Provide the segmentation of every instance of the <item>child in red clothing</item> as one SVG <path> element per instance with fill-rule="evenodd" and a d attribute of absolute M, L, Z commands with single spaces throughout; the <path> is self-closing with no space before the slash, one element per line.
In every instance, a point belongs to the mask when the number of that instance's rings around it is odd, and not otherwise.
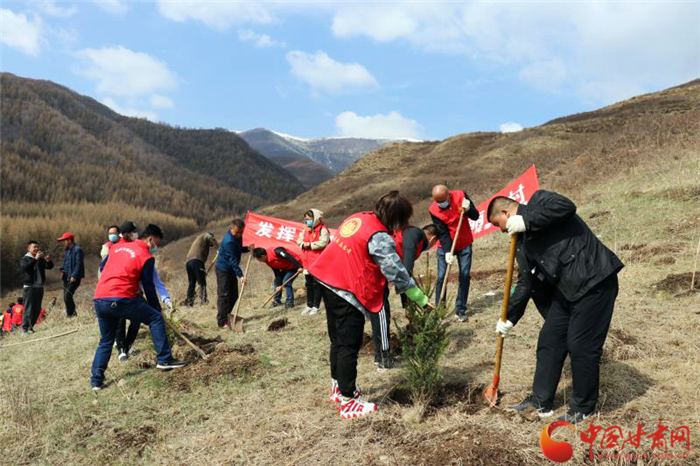
<path fill-rule="evenodd" d="M 19 297 L 16 305 L 12 309 L 12 317 L 11 321 L 13 326 L 13 330 L 22 326 L 23 315 L 25 308 L 23 304 L 23 298 Z"/>

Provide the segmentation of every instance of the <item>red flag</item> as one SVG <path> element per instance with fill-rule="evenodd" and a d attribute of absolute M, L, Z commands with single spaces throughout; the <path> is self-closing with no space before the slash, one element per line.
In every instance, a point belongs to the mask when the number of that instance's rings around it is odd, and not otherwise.
<path fill-rule="evenodd" d="M 304 224 L 248 212 L 245 219 L 245 227 L 243 235 L 243 245 L 246 246 L 253 244 L 257 247 L 283 247 L 301 256 L 302 252 L 297 244 L 297 240 L 300 234 L 306 227 Z M 335 235 L 336 229 L 329 229 L 330 235 Z"/>

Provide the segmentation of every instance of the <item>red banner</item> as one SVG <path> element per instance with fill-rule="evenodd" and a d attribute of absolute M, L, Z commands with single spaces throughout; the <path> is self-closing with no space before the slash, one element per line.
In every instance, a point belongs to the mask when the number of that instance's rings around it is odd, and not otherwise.
<path fill-rule="evenodd" d="M 490 202 L 494 197 L 501 196 L 505 196 L 515 200 L 523 204 L 527 204 L 532 195 L 539 189 L 539 184 L 535 164 L 518 178 L 507 185 L 507 186 L 484 202 L 480 204 L 477 208 L 480 214 L 479 220 L 475 221 L 469 220 L 474 239 L 478 238 L 499 230 L 498 227 L 491 225 L 486 218 L 486 210 Z"/>
<path fill-rule="evenodd" d="M 306 227 L 304 224 L 261 215 L 248 212 L 245 221 L 245 227 L 243 237 L 243 245 L 246 246 L 253 244 L 257 247 L 283 247 L 296 253 L 301 256 L 301 250 L 296 242 L 300 234 Z M 332 236 L 336 230 L 328 228 Z"/>

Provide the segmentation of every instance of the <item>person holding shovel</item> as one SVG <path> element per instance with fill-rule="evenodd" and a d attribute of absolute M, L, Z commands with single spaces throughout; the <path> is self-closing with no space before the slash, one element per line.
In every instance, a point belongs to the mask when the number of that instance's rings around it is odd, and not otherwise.
<path fill-rule="evenodd" d="M 321 286 L 308 271 L 309 268 L 321 254 L 330 242 L 330 232 L 323 222 L 323 212 L 317 209 L 311 209 L 304 214 L 304 221 L 306 228 L 303 229 L 298 238 L 297 243 L 302 250 L 302 261 L 304 268 L 305 281 L 307 296 L 307 305 L 301 312 L 302 315 L 314 315 L 318 313 L 321 301 Z"/>
<path fill-rule="evenodd" d="M 282 288 L 284 287 L 286 295 L 286 301 L 284 305 L 287 309 L 294 307 L 294 294 L 293 285 L 294 279 L 300 270 L 303 269 L 301 262 L 301 258 L 294 253 L 282 247 L 271 248 L 255 248 L 253 251 L 253 257 L 259 261 L 268 265 L 272 270 L 274 274 L 274 285 L 276 294 L 274 296 L 272 307 L 281 306 L 282 304 L 281 300 Z"/>
<path fill-rule="evenodd" d="M 476 221 L 479 217 L 478 211 L 464 190 L 450 190 L 444 185 L 436 185 L 432 191 L 433 202 L 428 209 L 432 220 L 438 231 L 439 244 L 438 251 L 438 273 L 436 285 L 436 305 L 439 305 L 448 264 L 452 265 L 456 257 L 459 267 L 459 285 L 455 305 L 455 317 L 461 322 L 468 321 L 467 306 L 470 283 L 470 272 L 472 261 L 472 248 L 473 238 L 469 221 L 462 221 L 460 227 L 460 218 L 465 214 L 467 218 Z M 453 249 L 453 242 L 456 237 L 457 241 Z"/>
<path fill-rule="evenodd" d="M 583 420 L 594 412 L 599 397 L 599 366 L 618 291 L 618 273 L 624 266 L 618 257 L 604 245 L 576 213 L 576 205 L 569 199 L 557 193 L 541 190 L 535 192 L 526 206 L 505 197 L 496 197 L 489 203 L 488 221 L 511 235 L 517 235 L 516 256 L 520 270 L 516 288 L 509 303 L 507 321 L 497 321 L 496 331 L 506 337 L 523 315 L 530 296 L 546 317 L 538 338 L 535 372 L 531 395 L 511 409 L 521 412 L 533 406 L 541 417 L 552 416 L 553 403 L 567 354 L 571 361 L 573 389 L 568 412 L 558 419 L 575 424 Z"/>
<path fill-rule="evenodd" d="M 242 243 L 242 238 L 245 226 L 245 222 L 239 218 L 232 219 L 232 221 L 228 230 L 219 247 L 217 258 L 215 264 L 215 270 L 217 282 L 217 324 L 219 328 L 225 328 L 228 324 L 228 317 L 238 299 L 238 278 L 245 282 L 244 274 L 240 267 L 241 254 L 249 251 L 248 247 L 244 247 Z"/>
<path fill-rule="evenodd" d="M 428 305 L 428 298 L 417 285 L 403 265 L 396 251 L 396 245 L 391 235 L 393 231 L 405 229 L 413 212 L 413 208 L 409 200 L 397 191 L 392 191 L 378 200 L 373 211 L 356 213 L 344 220 L 336 236 L 310 269 L 310 273 L 323 285 L 322 296 L 325 305 L 330 343 L 331 386 L 330 401 L 339 404 L 338 412 L 343 419 L 362 418 L 376 411 L 376 405 L 364 400 L 356 383 L 358 355 L 363 341 L 365 317 L 373 313 L 380 313 L 385 309 L 388 283 L 394 284 L 397 293 L 405 292 L 410 299 L 422 307 Z"/>

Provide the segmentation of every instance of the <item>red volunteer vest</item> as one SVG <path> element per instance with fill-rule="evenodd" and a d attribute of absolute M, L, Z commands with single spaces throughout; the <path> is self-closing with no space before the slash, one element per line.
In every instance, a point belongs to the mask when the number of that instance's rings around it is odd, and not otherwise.
<path fill-rule="evenodd" d="M 449 208 L 442 210 L 434 200 L 429 209 L 429 213 L 446 224 L 448 227 L 451 239 L 454 240 L 456 233 L 461 211 L 462 201 L 466 198 L 462 190 L 452 190 L 450 193 L 450 203 Z M 455 249 L 455 253 L 462 250 L 473 243 L 473 238 L 469 221 L 465 214 L 458 240 Z"/>
<path fill-rule="evenodd" d="M 140 296 L 140 281 L 141 272 L 146 261 L 153 257 L 149 252 L 147 244 L 142 241 L 126 241 L 122 239 L 111 247 L 108 259 L 97 285 L 94 298 L 135 298 Z"/>
<path fill-rule="evenodd" d="M 8 331 L 8 332 L 12 330 L 12 316 L 11 312 L 5 311 L 4 310 L 3 319 L 3 331 Z"/>
<path fill-rule="evenodd" d="M 44 318 L 46 314 L 46 312 L 44 308 L 41 308 L 41 309 L 40 313 L 38 317 L 35 325 L 37 325 L 41 323 Z"/>
<path fill-rule="evenodd" d="M 297 268 L 294 264 L 284 259 L 277 257 L 275 251 L 276 247 L 270 247 L 266 248 L 267 256 L 267 265 L 273 269 L 282 270 L 296 270 Z M 292 256 L 301 264 L 301 260 L 298 255 L 287 249 L 285 250 Z"/>
<path fill-rule="evenodd" d="M 321 230 L 325 227 L 321 222 L 317 226 L 312 229 L 304 228 L 303 243 L 310 243 L 315 242 L 319 240 L 321 234 Z M 307 270 L 316 260 L 320 256 L 324 249 L 318 250 L 304 249 L 306 250 L 302 250 L 303 265 Z"/>
<path fill-rule="evenodd" d="M 18 304 L 12 308 L 12 319 L 11 321 L 13 325 L 22 325 L 23 315 L 25 309 L 24 305 Z"/>
<path fill-rule="evenodd" d="M 377 313 L 382 309 L 384 293 L 387 282 L 380 269 L 372 259 L 369 253 L 368 244 L 372 236 L 379 232 L 388 232 L 388 230 L 372 212 L 361 212 L 353 215 L 344 220 L 334 238 L 323 252 L 320 257 L 311 267 L 309 271 L 315 278 L 332 287 L 350 292 L 370 312 Z"/>
<path fill-rule="evenodd" d="M 402 260 L 404 259 L 403 250 L 403 231 L 398 231 L 393 234 L 393 238 L 396 244 L 396 249 L 397 253 Z M 424 247 L 424 240 L 421 241 L 415 255 L 414 260 L 417 260 L 420 256 Z"/>

